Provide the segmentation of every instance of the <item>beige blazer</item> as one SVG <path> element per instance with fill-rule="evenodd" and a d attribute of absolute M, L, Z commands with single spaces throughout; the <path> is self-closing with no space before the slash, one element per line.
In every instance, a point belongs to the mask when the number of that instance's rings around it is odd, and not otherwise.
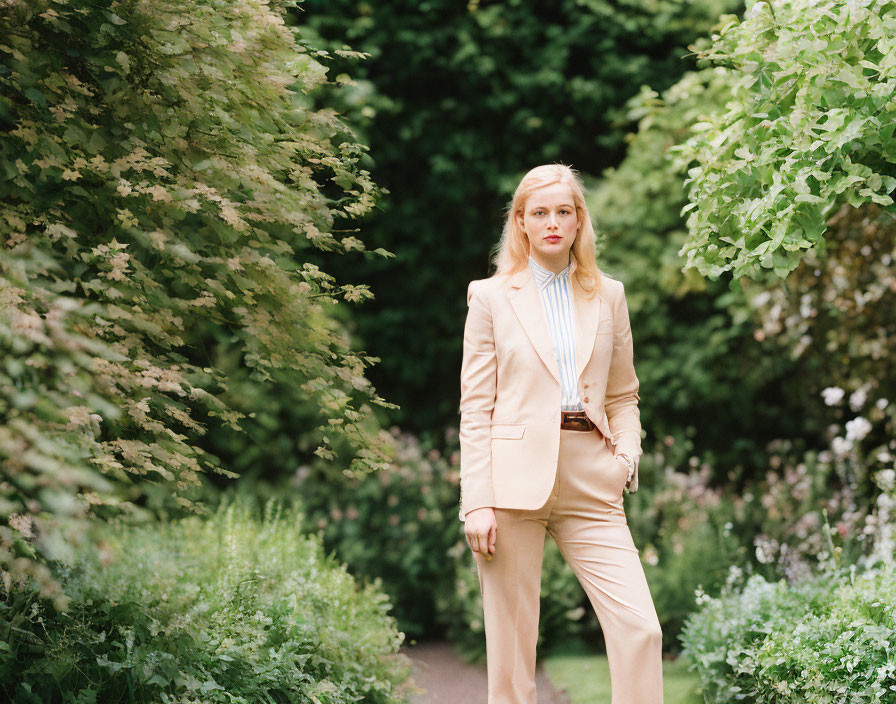
<path fill-rule="evenodd" d="M 464 329 L 460 410 L 460 521 L 470 511 L 482 507 L 536 509 L 544 505 L 553 486 L 559 458 L 561 383 L 548 322 L 532 270 L 527 266 L 512 276 L 498 275 L 468 283 L 468 312 Z M 625 453 L 635 460 L 635 470 L 629 485 L 630 493 L 638 489 L 638 463 L 642 452 L 638 381 L 633 364 L 633 343 L 623 283 L 604 275 L 602 292 L 587 300 L 573 285 L 576 370 L 579 397 L 589 418 L 614 446 L 614 453 Z M 573 255 L 569 273 L 574 271 L 577 264 Z"/>

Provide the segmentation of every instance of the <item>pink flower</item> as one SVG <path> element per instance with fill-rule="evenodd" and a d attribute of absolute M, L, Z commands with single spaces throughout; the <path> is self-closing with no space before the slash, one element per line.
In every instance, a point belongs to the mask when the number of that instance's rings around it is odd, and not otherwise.
<path fill-rule="evenodd" d="M 398 515 L 393 514 L 391 515 L 390 515 L 388 519 L 388 523 L 392 526 L 396 526 L 399 524 L 400 520 Z"/>

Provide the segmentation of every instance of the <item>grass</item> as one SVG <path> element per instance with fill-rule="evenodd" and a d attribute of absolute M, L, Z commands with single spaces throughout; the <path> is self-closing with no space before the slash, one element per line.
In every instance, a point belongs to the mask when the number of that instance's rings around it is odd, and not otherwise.
<path fill-rule="evenodd" d="M 542 665 L 555 686 L 565 691 L 573 704 L 596 704 L 611 701 L 610 675 L 606 655 L 592 652 L 583 643 L 575 643 L 561 649 L 554 649 L 543 658 Z M 682 656 L 673 661 L 663 660 L 663 704 L 704 704 L 699 691 L 699 678 L 696 672 L 688 670 L 689 661 Z"/>

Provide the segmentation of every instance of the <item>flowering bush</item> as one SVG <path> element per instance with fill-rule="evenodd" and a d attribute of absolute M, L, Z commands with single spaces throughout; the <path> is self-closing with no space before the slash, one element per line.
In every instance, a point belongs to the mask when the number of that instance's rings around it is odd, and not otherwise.
<path fill-rule="evenodd" d="M 822 510 L 827 510 L 850 561 L 873 552 L 876 543 L 889 540 L 892 484 L 896 476 L 896 406 L 889 401 L 896 390 L 896 374 L 890 360 L 896 352 L 896 285 L 892 264 L 896 257 L 896 221 L 874 204 L 855 208 L 844 206 L 829 220 L 826 250 L 807 252 L 800 266 L 787 278 L 787 286 L 753 291 L 749 299 L 758 321 L 756 336 L 775 355 L 785 354 L 803 362 L 807 400 L 814 395 L 830 420 L 825 435 L 814 445 L 820 449 L 798 454 L 784 441 L 772 449 L 771 469 L 761 493 L 766 522 L 765 535 L 760 537 L 760 556 L 767 562 L 777 561 L 789 572 L 807 573 L 807 557 L 818 551 Z"/>
<path fill-rule="evenodd" d="M 694 660 L 704 685 L 706 703 L 739 701 L 786 703 L 791 702 L 879 702 L 896 700 L 896 668 L 891 647 L 896 640 L 896 572 L 894 568 L 893 509 L 896 504 L 896 472 L 886 468 L 873 476 L 880 493 L 874 506 L 865 514 L 865 553 L 849 564 L 844 561 L 839 529 L 830 526 L 824 509 L 824 523 L 817 532 L 822 543 L 813 566 L 807 573 L 772 583 L 753 573 L 742 586 L 743 570 L 733 566 L 720 596 L 712 599 L 702 588 L 696 591 L 698 610 L 689 617 L 680 635 L 685 654 Z M 761 539 L 756 547 L 760 562 L 771 562 Z"/>
<path fill-rule="evenodd" d="M 891 569 L 872 569 L 857 575 L 856 570 L 839 569 L 817 575 L 789 587 L 784 581 L 770 582 L 754 574 L 741 584 L 743 573 L 735 568 L 720 597 L 714 599 L 698 592 L 700 609 L 689 618 L 681 634 L 685 652 L 702 678 L 704 701 L 710 704 L 746 701 L 757 704 L 872 703 L 896 701 L 896 665 L 891 651 L 896 640 L 896 573 Z"/>

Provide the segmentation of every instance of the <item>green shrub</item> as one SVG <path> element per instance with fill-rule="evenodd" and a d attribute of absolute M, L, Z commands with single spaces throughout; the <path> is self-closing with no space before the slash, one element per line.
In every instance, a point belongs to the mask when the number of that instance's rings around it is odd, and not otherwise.
<path fill-rule="evenodd" d="M 327 551 L 333 551 L 355 576 L 381 580 L 383 590 L 391 597 L 399 629 L 410 637 L 430 635 L 439 630 L 434 602 L 441 592 L 452 589 L 459 559 L 473 565 L 472 556 L 463 554 L 466 547 L 462 523 L 457 519 L 458 475 L 455 456 L 445 455 L 427 446 L 413 435 L 392 428 L 396 459 L 387 468 L 361 477 L 333 477 L 333 472 L 323 460 L 301 467 L 296 474 L 293 493 L 300 495 L 307 529 L 317 531 Z M 249 491 L 257 490 L 250 484 Z"/>
<path fill-rule="evenodd" d="M 247 502 L 223 503 L 210 519 L 191 517 L 174 522 L 121 528 L 104 541 L 99 558 L 57 567 L 58 577 L 72 599 L 67 612 L 57 612 L 36 592 L 10 592 L 0 604 L 0 690 L 12 702 L 245 702 L 402 702 L 397 685 L 409 675 L 406 660 L 396 652 L 403 638 L 387 614 L 388 600 L 375 585 L 359 589 L 346 570 L 324 554 L 318 538 L 301 535 L 302 515 L 268 502 L 260 519 Z"/>
<path fill-rule="evenodd" d="M 731 580 L 718 599 L 699 595 L 701 608 L 688 618 L 681 636 L 685 652 L 702 678 L 704 700 L 709 704 L 743 701 L 759 704 L 866 703 L 896 701 L 896 664 L 893 657 L 893 645 L 896 641 L 896 575 L 887 566 L 856 575 L 854 570 L 841 569 L 815 575 L 789 587 L 785 581 L 769 582 L 759 575 L 751 575 L 740 588 Z"/>

